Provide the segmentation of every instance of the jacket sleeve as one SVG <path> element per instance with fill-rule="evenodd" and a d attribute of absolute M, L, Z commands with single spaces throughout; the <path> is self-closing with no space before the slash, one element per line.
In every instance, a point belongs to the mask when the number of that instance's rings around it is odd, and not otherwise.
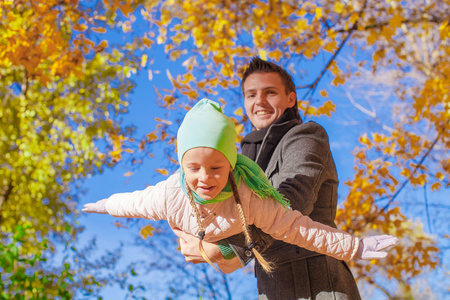
<path fill-rule="evenodd" d="M 340 260 L 348 261 L 352 259 L 358 250 L 359 243 L 359 239 L 343 231 L 312 220 L 308 217 L 295 210 L 290 210 L 287 212 L 285 208 L 277 202 L 271 199 L 260 199 L 254 194 L 248 204 L 248 211 L 245 213 L 249 221 L 249 224 L 253 224 L 274 238 L 312 251 L 330 256 Z"/>
<path fill-rule="evenodd" d="M 325 179 L 328 171 L 334 171 L 334 163 L 329 162 L 332 158 L 327 134 L 323 127 L 314 122 L 308 122 L 294 128 L 288 132 L 286 137 L 283 142 L 281 155 L 282 161 L 277 172 L 277 176 L 273 180 L 273 184 L 278 190 L 282 194 L 290 200 L 292 209 L 300 211 L 303 215 L 309 215 L 313 210 L 321 187 Z M 333 166 L 333 170 L 326 170 L 331 165 Z"/>
<path fill-rule="evenodd" d="M 105 206 L 106 209 L 109 214 L 116 217 L 141 218 L 156 220 L 166 220 L 167 218 L 166 193 L 169 180 L 159 182 L 159 183 L 154 186 L 150 186 L 143 190 L 126 193 L 120 193 L 114 194 L 107 199 Z"/>

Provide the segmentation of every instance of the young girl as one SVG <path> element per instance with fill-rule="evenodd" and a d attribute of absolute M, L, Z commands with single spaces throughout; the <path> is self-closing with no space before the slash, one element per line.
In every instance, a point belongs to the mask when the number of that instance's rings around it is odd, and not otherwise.
<path fill-rule="evenodd" d="M 236 153 L 236 135 L 234 123 L 222 113 L 220 106 L 211 100 L 202 99 L 186 115 L 177 133 L 177 145 L 178 159 L 181 164 L 180 170 L 166 180 L 140 191 L 115 194 L 106 199 L 84 205 L 83 211 L 90 213 L 106 213 L 118 217 L 133 217 L 157 220 L 167 220 L 172 229 L 178 228 L 187 233 L 200 236 L 199 247 L 205 259 L 214 267 L 202 249 L 202 240 L 214 243 L 243 231 L 250 249 L 267 272 L 271 271 L 272 266 L 259 254 L 248 233 L 247 226 L 253 224 L 273 237 L 331 257 L 347 261 L 353 258 L 369 259 L 386 257 L 387 252 L 377 252 L 396 243 L 397 238 L 385 235 L 360 239 L 340 230 L 313 221 L 299 212 L 290 209 L 288 201 L 271 186 L 264 173 L 256 163 L 242 155 Z"/>

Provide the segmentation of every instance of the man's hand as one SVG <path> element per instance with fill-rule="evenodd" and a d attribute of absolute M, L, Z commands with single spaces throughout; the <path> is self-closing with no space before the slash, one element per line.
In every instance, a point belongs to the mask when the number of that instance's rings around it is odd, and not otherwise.
<path fill-rule="evenodd" d="M 381 250 L 393 245 L 398 241 L 398 238 L 388 235 L 377 235 L 379 236 L 374 236 L 361 239 L 359 243 L 359 247 L 357 252 L 353 258 L 366 260 L 383 258 L 387 256 L 387 252 L 382 252 Z"/>
<path fill-rule="evenodd" d="M 187 262 L 191 262 L 195 264 L 202 263 L 206 262 L 202 256 L 199 249 L 199 238 L 186 233 L 177 228 L 172 229 L 179 238 L 179 242 L 182 254 L 184 255 Z M 203 241 L 203 246 L 206 253 L 211 261 L 215 263 L 221 260 L 224 260 L 223 256 L 220 251 L 218 246 L 214 243 L 210 243 Z"/>
<path fill-rule="evenodd" d="M 94 203 L 89 203 L 85 204 L 83 209 L 82 210 L 83 212 L 90 213 L 107 214 L 108 212 L 106 211 L 105 204 L 107 200 L 108 199 L 102 199 L 104 200 L 100 200 Z"/>
<path fill-rule="evenodd" d="M 202 263 L 206 262 L 202 256 L 199 249 L 199 238 L 186 233 L 174 227 L 173 232 L 179 237 L 179 241 L 181 252 L 184 255 L 187 262 L 191 262 L 195 264 Z M 231 273 L 236 270 L 242 267 L 242 265 L 237 257 L 230 260 L 225 260 L 217 244 L 203 241 L 203 246 L 206 253 L 208 257 L 212 262 L 216 263 L 219 268 L 225 273 Z"/>

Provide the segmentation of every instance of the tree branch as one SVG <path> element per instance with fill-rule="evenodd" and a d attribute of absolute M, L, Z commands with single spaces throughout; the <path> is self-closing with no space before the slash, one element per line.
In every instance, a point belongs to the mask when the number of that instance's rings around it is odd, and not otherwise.
<path fill-rule="evenodd" d="M 13 185 L 12 180 L 11 180 L 5 192 L 0 199 L 0 223 L 2 222 L 3 218 L 1 214 L 2 209 L 2 205 L 6 202 L 7 202 L 11 194 L 13 189 Z"/>
<path fill-rule="evenodd" d="M 328 62 L 326 66 L 324 67 L 319 75 L 315 80 L 313 83 L 309 84 L 310 85 L 296 87 L 296 89 L 301 89 L 306 88 L 310 89 L 304 94 L 303 99 L 307 97 L 308 93 L 310 98 L 313 96 L 317 88 L 317 86 L 320 81 L 323 77 L 325 73 L 331 65 L 338 55 L 347 41 L 350 37 L 352 33 L 352 31 L 350 31 L 341 43 L 336 51 Z"/>
<path fill-rule="evenodd" d="M 440 24 L 447 20 L 444 18 L 432 17 L 431 19 L 423 18 L 407 20 L 402 21 L 401 23 L 404 24 L 416 24 L 424 22 L 426 22 Z M 383 22 L 372 24 L 363 27 L 358 31 L 371 30 L 369 29 L 381 28 L 389 25 L 389 21 L 384 21 L 386 22 Z M 351 31 L 355 30 L 352 28 L 350 29 L 339 29 L 335 31 L 338 33 L 342 33 Z"/>
<path fill-rule="evenodd" d="M 406 184 L 410 182 L 411 178 L 415 175 L 417 171 L 431 152 L 438 141 L 442 135 L 441 131 L 434 140 L 432 144 L 427 151 L 423 156 L 410 175 L 402 184 L 398 190 L 397 190 L 393 196 L 391 196 L 389 201 L 382 209 L 382 211 L 385 211 L 395 199 L 403 189 L 406 185 Z"/>
<path fill-rule="evenodd" d="M 352 27 L 347 31 L 346 31 L 348 34 L 340 44 L 338 48 L 321 72 L 314 82 L 308 85 L 296 87 L 296 89 L 301 89 L 308 88 L 309 90 L 304 94 L 303 98 L 306 98 L 308 94 L 310 94 L 309 99 L 311 99 L 315 92 L 320 81 L 323 77 L 325 73 L 331 65 L 344 46 L 347 41 L 351 36 L 353 32 L 353 31 L 357 29 L 358 21 L 364 11 L 364 7 L 365 8 L 367 4 L 367 0 L 366 0 L 358 16 L 358 20 L 356 20 Z M 328 26 L 325 27 L 329 28 Z"/>
<path fill-rule="evenodd" d="M 429 210 L 428 199 L 427 194 L 426 183 L 424 186 L 424 193 L 425 205 L 427 220 L 427 222 L 430 233 L 432 233 L 432 229 L 431 224 Z"/>

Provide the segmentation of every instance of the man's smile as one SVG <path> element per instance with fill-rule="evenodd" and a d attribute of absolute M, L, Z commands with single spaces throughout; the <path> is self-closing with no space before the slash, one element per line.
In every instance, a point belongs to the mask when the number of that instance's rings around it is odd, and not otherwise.
<path fill-rule="evenodd" d="M 265 115 L 270 114 L 273 112 L 265 110 L 260 110 L 262 111 L 257 111 L 256 110 L 255 115 Z"/>

